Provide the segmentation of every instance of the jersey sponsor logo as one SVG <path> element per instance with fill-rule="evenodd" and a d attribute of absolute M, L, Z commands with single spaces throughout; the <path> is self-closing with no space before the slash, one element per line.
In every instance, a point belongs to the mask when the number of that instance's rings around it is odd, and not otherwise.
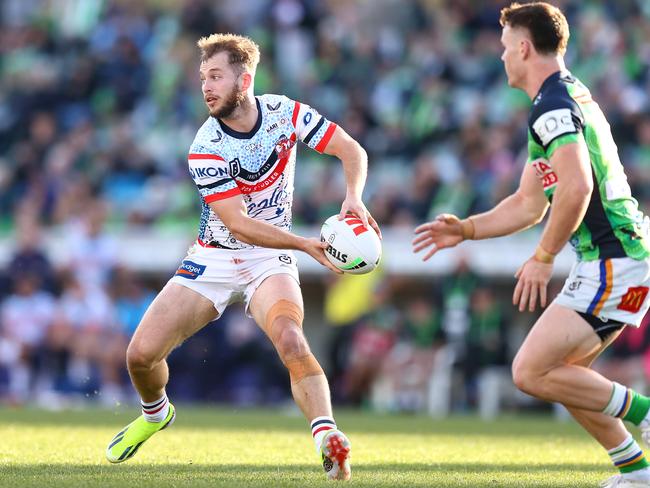
<path fill-rule="evenodd" d="M 304 124 L 308 126 L 311 121 L 313 116 L 311 112 L 308 112 L 304 115 L 303 120 Z"/>
<path fill-rule="evenodd" d="M 200 179 L 220 177 L 226 177 L 230 176 L 227 169 L 223 168 L 207 167 L 197 167 L 195 168 L 189 168 L 190 175 L 194 179 Z"/>
<path fill-rule="evenodd" d="M 642 286 L 640 287 L 629 287 L 627 291 L 622 297 L 620 302 L 617 306 L 617 309 L 626 311 L 632 313 L 638 313 L 640 310 L 648 294 L 649 288 Z"/>
<path fill-rule="evenodd" d="M 203 274 L 206 268 L 206 265 L 201 265 L 189 260 L 184 260 L 181 265 L 177 270 L 174 276 L 178 276 L 192 280 L 196 280 L 196 278 Z"/>
<path fill-rule="evenodd" d="M 265 220 L 272 220 L 283 214 L 285 210 L 282 205 L 287 196 L 286 188 L 276 187 L 269 197 L 256 202 L 252 202 L 247 205 L 247 212 L 249 217 L 256 218 L 264 211 L 274 208 L 276 209 L 273 215 Z"/>
<path fill-rule="evenodd" d="M 533 124 L 533 129 L 540 139 L 545 147 L 559 136 L 566 133 L 575 133 L 576 129 L 573 123 L 570 109 L 566 108 L 562 108 L 549 111 L 541 115 Z"/>
<path fill-rule="evenodd" d="M 541 158 L 531 162 L 537 176 L 541 180 L 544 190 L 549 189 L 557 184 L 558 179 L 550 164 L 546 159 Z"/>
<path fill-rule="evenodd" d="M 232 177 L 236 177 L 240 174 L 242 169 L 241 166 L 240 162 L 238 158 L 235 158 L 229 162 L 230 170 Z"/>
<path fill-rule="evenodd" d="M 270 133 L 275 130 L 279 128 L 279 126 L 277 122 L 275 122 L 266 129 L 267 134 Z"/>
<path fill-rule="evenodd" d="M 606 195 L 608 200 L 615 200 L 623 198 L 629 198 L 632 196 L 630 187 L 627 180 L 626 176 L 624 174 L 619 177 L 612 179 L 606 181 L 605 185 Z"/>
<path fill-rule="evenodd" d="M 280 108 L 281 104 L 280 100 L 275 106 L 274 106 L 269 103 L 266 104 L 267 107 L 269 111 L 276 111 Z"/>
<path fill-rule="evenodd" d="M 245 150 L 249 152 L 254 152 L 259 151 L 263 149 L 263 145 L 261 143 L 257 142 L 253 142 L 249 144 L 247 144 L 244 148 Z"/>

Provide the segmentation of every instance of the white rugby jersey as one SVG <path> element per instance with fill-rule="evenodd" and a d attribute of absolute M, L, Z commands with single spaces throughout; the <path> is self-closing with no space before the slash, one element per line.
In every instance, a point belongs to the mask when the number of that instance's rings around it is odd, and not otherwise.
<path fill-rule="evenodd" d="M 336 124 L 330 122 L 309 106 L 280 95 L 267 94 L 255 97 L 258 110 L 258 119 L 253 129 L 248 133 L 236 132 L 212 116 L 200 128 L 191 146 L 188 158 L 189 170 L 202 198 L 202 210 L 199 230 L 198 241 L 202 246 L 232 249 L 246 249 L 256 247 L 236 239 L 220 219 L 209 207 L 209 203 L 241 194 L 244 199 L 249 217 L 264 221 L 287 230 L 291 229 L 291 211 L 296 155 L 296 141 L 299 140 L 318 152 L 323 152 L 335 130 Z"/>

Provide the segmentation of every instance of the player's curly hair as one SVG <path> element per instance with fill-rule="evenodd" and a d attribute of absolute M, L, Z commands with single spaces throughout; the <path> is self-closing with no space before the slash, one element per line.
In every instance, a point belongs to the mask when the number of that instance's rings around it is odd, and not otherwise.
<path fill-rule="evenodd" d="M 227 52 L 229 55 L 229 64 L 234 67 L 239 74 L 246 72 L 254 73 L 260 58 L 259 47 L 254 41 L 247 37 L 229 33 L 218 33 L 200 38 L 197 43 L 201 53 L 201 63 L 221 52 Z"/>
<path fill-rule="evenodd" d="M 545 2 L 533 2 L 524 4 L 514 3 L 502 9 L 500 15 L 500 26 L 508 25 L 513 28 L 520 27 L 527 29 L 531 36 L 533 45 L 538 53 L 555 55 L 556 54 L 565 55 L 569 36 L 569 28 L 566 18 L 559 8 Z"/>

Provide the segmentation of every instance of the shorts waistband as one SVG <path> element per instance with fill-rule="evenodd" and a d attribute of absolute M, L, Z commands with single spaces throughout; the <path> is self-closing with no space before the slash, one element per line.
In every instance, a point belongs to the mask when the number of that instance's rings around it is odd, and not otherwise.
<path fill-rule="evenodd" d="M 263 251 L 267 251 L 270 249 L 265 247 L 256 246 L 244 248 L 233 248 L 223 245 L 216 241 L 206 242 L 197 237 L 196 242 L 199 246 L 204 248 L 211 249 L 216 249 L 233 252 L 240 252 Z"/>
<path fill-rule="evenodd" d="M 221 249 L 230 250 L 234 250 L 234 249 L 224 246 L 215 241 L 211 241 L 207 243 L 198 238 L 197 239 L 197 243 L 202 247 L 206 248 Z"/>

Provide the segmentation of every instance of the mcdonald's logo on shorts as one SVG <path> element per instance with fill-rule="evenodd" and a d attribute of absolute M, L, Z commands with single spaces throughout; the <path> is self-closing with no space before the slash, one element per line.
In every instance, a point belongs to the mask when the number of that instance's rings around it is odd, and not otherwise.
<path fill-rule="evenodd" d="M 641 286 L 643 287 L 630 287 L 620 300 L 622 301 L 618 304 L 617 309 L 627 311 L 633 313 L 638 313 L 642 306 L 648 294 L 649 288 Z"/>

